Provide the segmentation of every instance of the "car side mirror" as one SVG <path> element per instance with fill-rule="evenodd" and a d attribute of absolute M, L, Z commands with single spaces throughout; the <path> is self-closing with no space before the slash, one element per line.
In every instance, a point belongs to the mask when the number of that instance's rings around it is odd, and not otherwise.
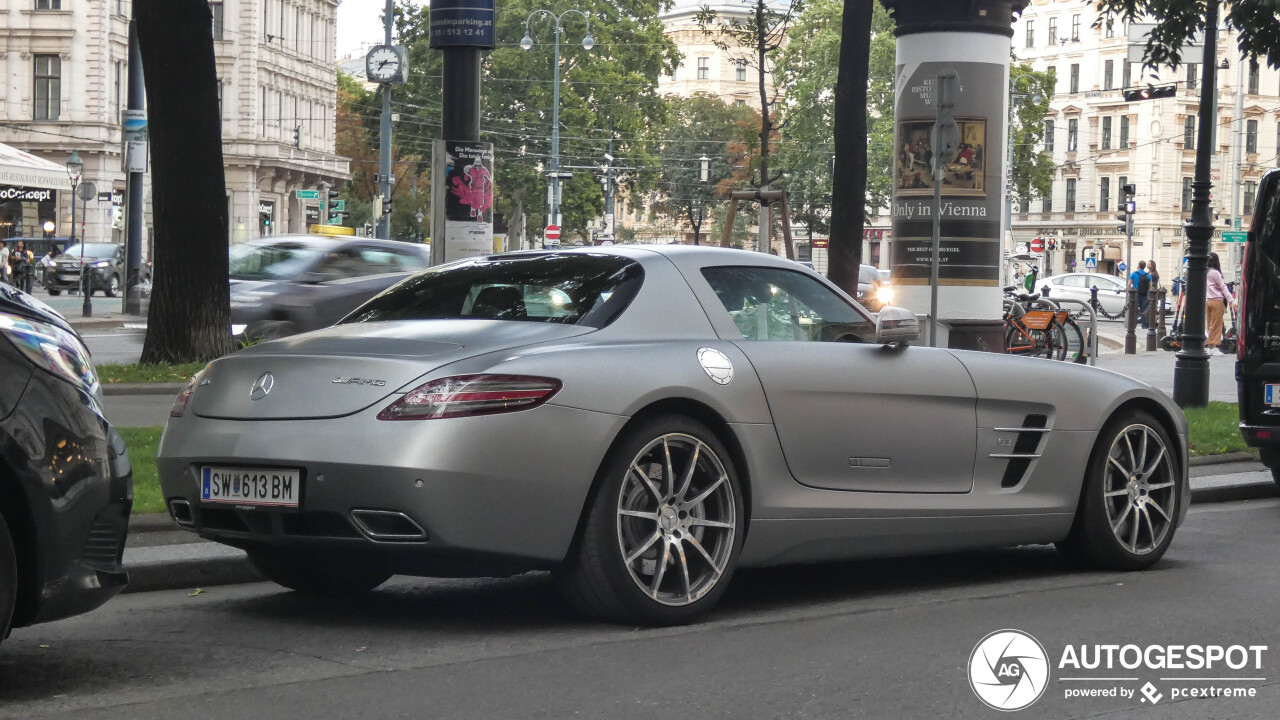
<path fill-rule="evenodd" d="M 877 315 L 875 341 L 879 344 L 904 344 L 918 340 L 920 334 L 919 321 L 914 313 L 903 308 L 886 306 Z"/>

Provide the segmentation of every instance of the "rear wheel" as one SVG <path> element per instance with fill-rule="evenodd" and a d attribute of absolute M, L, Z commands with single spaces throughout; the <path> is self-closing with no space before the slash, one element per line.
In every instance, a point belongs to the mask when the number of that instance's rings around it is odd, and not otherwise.
<path fill-rule="evenodd" d="M 108 297 L 115 297 L 119 295 L 120 291 L 120 279 L 118 275 L 112 275 L 108 281 L 103 293 Z"/>
<path fill-rule="evenodd" d="M 51 288 L 47 288 L 48 294 L 52 296 L 57 296 L 61 295 L 62 291 L 61 289 Z"/>
<path fill-rule="evenodd" d="M 16 551 L 7 524 L 2 514 L 0 514 L 0 641 L 7 637 L 17 598 L 17 583 L 18 577 Z"/>
<path fill-rule="evenodd" d="M 733 573 L 743 538 L 744 510 L 738 476 L 724 445 L 702 424 L 683 416 L 669 415 L 655 418 L 631 430 L 606 460 L 580 536 L 556 578 L 567 599 L 579 610 L 606 620 L 631 624 L 673 625 L 688 622 L 710 609 L 725 591 Z"/>
<path fill-rule="evenodd" d="M 362 593 L 376 588 L 391 577 L 391 573 L 374 567 L 365 567 L 353 563 L 347 564 L 315 557 L 308 553 L 263 548 L 248 551 L 249 561 L 269 580 L 292 590 L 308 594 L 340 596 Z"/>
<path fill-rule="evenodd" d="M 1065 554 L 1102 568 L 1121 570 L 1140 570 L 1154 565 L 1166 551 L 1172 539 L 1181 503 L 1185 502 L 1179 482 L 1180 472 L 1172 450 L 1174 446 L 1163 426 L 1147 412 L 1127 411 L 1112 419 L 1100 434 L 1090 459 L 1077 514 L 1069 537 L 1058 545 Z"/>

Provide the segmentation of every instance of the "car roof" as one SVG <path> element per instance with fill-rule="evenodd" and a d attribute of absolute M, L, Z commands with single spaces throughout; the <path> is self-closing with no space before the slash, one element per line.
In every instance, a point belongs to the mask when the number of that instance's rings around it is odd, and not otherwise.
<path fill-rule="evenodd" d="M 289 242 L 299 242 L 318 249 L 337 249 L 351 244 L 392 249 L 413 248 L 425 251 L 430 245 L 400 241 L 363 237 L 341 236 L 330 236 L 310 234 L 284 234 L 258 238 L 245 242 L 252 245 L 266 246 Z"/>

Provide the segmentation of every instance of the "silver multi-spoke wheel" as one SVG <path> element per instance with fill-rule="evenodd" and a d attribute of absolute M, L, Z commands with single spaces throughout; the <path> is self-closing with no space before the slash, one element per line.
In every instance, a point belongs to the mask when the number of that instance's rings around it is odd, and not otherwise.
<path fill-rule="evenodd" d="M 1112 443 L 1107 456 L 1107 465 L 1104 483 L 1104 500 L 1111 529 L 1120 543 L 1130 552 L 1136 555 L 1148 554 L 1160 547 L 1173 525 L 1176 508 L 1175 479 L 1171 470 L 1167 446 L 1156 432 L 1144 424 L 1131 424 L 1122 429 Z"/>
<path fill-rule="evenodd" d="M 738 520 L 735 498 L 725 466 L 709 445 L 692 435 L 670 432 L 648 442 L 634 458 L 627 469 L 617 497 L 617 541 L 631 579 L 652 599 L 667 606 L 683 606 L 696 602 L 719 583 L 732 556 Z"/>

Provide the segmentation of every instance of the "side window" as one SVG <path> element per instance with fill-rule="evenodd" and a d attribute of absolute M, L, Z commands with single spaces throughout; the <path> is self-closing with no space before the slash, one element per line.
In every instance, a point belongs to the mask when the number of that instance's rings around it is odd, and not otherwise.
<path fill-rule="evenodd" d="M 419 270 L 427 268 L 429 265 L 422 256 L 416 253 L 412 253 L 396 252 L 396 259 L 399 264 L 399 268 L 405 270 Z"/>
<path fill-rule="evenodd" d="M 327 280 L 341 279 L 373 274 L 378 272 L 362 257 L 360 252 L 354 249 L 348 248 L 331 253 L 324 258 L 315 271 L 325 276 Z"/>
<path fill-rule="evenodd" d="M 768 341 L 851 342 L 870 342 L 874 340 L 875 328 L 874 323 L 837 294 L 816 280 L 800 272 L 764 267 L 709 267 L 702 270 L 704 277 L 745 339 Z"/>
<path fill-rule="evenodd" d="M 1061 279 L 1061 284 L 1068 287 L 1083 288 L 1087 286 L 1087 278 L 1079 275 L 1069 275 Z"/>
<path fill-rule="evenodd" d="M 1257 223 L 1257 238 L 1261 245 L 1262 250 L 1274 261 L 1280 261 L 1280 182 L 1265 183 L 1266 197 L 1260 197 L 1254 211 L 1261 216 L 1261 224 Z"/>
<path fill-rule="evenodd" d="M 363 261 L 368 264 L 374 273 L 386 273 L 400 271 L 402 267 L 399 254 L 379 248 L 361 248 L 357 251 Z"/>

